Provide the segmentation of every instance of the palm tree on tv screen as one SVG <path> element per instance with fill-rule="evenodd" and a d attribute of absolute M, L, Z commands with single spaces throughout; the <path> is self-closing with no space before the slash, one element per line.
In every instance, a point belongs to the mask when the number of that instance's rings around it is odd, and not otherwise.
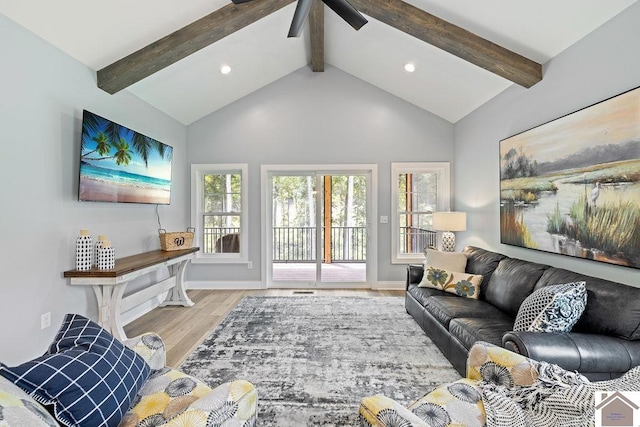
<path fill-rule="evenodd" d="M 133 158 L 132 147 L 147 167 L 150 156 L 155 150 L 161 158 L 170 162 L 172 158 L 172 148 L 154 139 L 138 133 L 91 113 L 86 113 L 83 122 L 81 145 L 81 159 L 84 161 L 115 160 L 117 165 L 126 166 L 130 164 Z M 88 146 L 90 140 L 97 145 L 92 151 Z M 116 151 L 112 154 L 114 147 Z"/>
<path fill-rule="evenodd" d="M 129 165 L 132 159 L 130 147 L 126 140 L 122 136 L 119 140 L 114 143 L 115 149 L 116 147 L 116 152 L 113 157 L 115 158 L 117 165 L 125 165 L 123 166 Z"/>

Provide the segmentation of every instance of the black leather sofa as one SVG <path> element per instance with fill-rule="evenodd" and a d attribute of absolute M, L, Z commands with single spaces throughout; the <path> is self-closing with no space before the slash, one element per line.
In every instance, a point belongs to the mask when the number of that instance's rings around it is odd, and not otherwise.
<path fill-rule="evenodd" d="M 558 268 L 508 257 L 502 254 L 470 246 L 463 251 L 467 256 L 466 272 L 483 275 L 479 300 L 464 298 L 432 288 L 418 287 L 423 275 L 423 265 L 409 265 L 407 272 L 405 308 L 451 362 L 461 375 L 465 376 L 467 355 L 475 341 L 485 341 L 505 348 L 533 359 L 555 363 L 566 369 L 580 372 L 593 381 L 618 377 L 631 368 L 640 365 L 640 289 Z M 570 333 L 513 332 L 512 328 L 519 308 L 525 298 L 535 290 L 545 286 L 585 280 L 587 289 L 587 306 L 579 321 Z"/>

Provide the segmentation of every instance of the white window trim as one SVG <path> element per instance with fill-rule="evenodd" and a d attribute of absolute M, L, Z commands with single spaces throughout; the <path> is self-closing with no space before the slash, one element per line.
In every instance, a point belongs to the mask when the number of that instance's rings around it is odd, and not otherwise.
<path fill-rule="evenodd" d="M 248 220 L 248 213 L 249 209 L 248 200 L 248 164 L 191 164 L 191 224 L 196 230 L 194 238 L 194 246 L 203 247 L 202 234 L 204 229 L 202 208 L 203 206 L 203 176 L 206 174 L 215 174 L 236 173 L 239 171 L 241 175 L 241 199 L 240 226 L 241 231 L 240 236 L 240 253 L 205 254 L 202 250 L 197 253 L 196 258 L 192 260 L 192 263 L 224 263 L 229 264 L 248 263 L 248 237 L 249 233 Z"/>
<path fill-rule="evenodd" d="M 448 211 L 450 207 L 450 166 L 449 162 L 391 162 L 391 243 L 392 247 L 391 254 L 391 264 L 423 263 L 425 257 L 421 254 L 402 254 L 399 250 L 399 238 L 397 230 L 401 227 L 399 223 L 398 188 L 398 176 L 403 173 L 431 173 L 435 172 L 439 175 L 437 192 L 438 196 L 437 202 L 440 211 Z"/>

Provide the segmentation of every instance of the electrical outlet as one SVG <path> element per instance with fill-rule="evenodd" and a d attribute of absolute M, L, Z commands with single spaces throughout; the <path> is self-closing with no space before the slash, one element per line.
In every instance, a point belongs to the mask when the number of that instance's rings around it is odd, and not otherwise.
<path fill-rule="evenodd" d="M 247 266 L 248 269 L 252 269 L 253 268 L 253 264 L 252 261 L 248 261 Z"/>
<path fill-rule="evenodd" d="M 41 315 L 41 329 L 45 329 L 51 326 L 51 314 L 52 313 L 48 312 Z"/>

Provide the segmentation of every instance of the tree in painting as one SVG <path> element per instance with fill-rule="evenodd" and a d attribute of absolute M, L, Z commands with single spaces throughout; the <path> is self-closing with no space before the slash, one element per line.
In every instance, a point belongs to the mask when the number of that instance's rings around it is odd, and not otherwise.
<path fill-rule="evenodd" d="M 500 154 L 501 241 L 504 243 L 616 264 L 640 268 L 640 88 L 633 90 L 538 127 L 501 141 Z"/>

